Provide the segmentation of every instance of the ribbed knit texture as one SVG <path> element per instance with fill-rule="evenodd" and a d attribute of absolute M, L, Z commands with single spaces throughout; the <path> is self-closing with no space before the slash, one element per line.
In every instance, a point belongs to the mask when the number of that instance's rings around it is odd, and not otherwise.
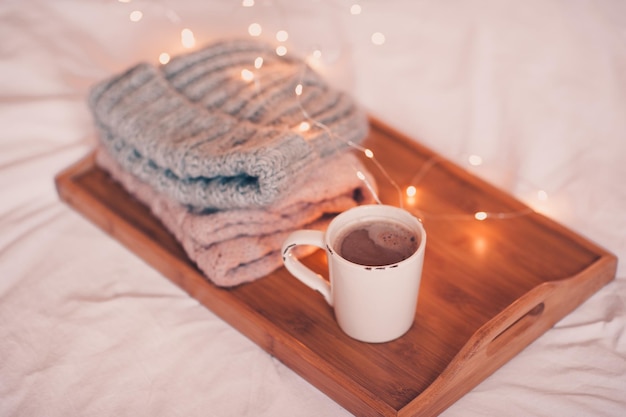
<path fill-rule="evenodd" d="M 372 204 L 375 198 L 365 183 L 355 173 L 359 170 L 367 178 L 372 189 L 376 188 L 375 180 L 354 154 L 347 151 L 321 161 L 321 165 L 295 190 L 269 206 L 258 209 L 234 209 L 203 214 L 191 212 L 177 202 L 163 194 L 155 192 L 153 188 L 122 168 L 104 148 L 99 148 L 96 155 L 96 163 L 140 201 L 145 204 L 181 244 L 186 253 L 210 281 L 219 286 L 230 287 L 261 278 L 282 266 L 281 246 L 288 234 L 297 229 L 325 229 L 333 215 L 361 204 Z M 302 245 L 297 256 L 303 256 L 312 252 L 315 248 Z"/>
<path fill-rule="evenodd" d="M 197 51 L 174 58 L 169 63 L 158 68 L 143 62 L 122 73 L 100 83 L 91 90 L 89 102 L 102 145 L 123 168 L 153 187 L 194 211 L 268 206 L 301 184 L 310 173 L 311 168 L 344 147 L 348 141 L 359 143 L 368 133 L 368 122 L 364 113 L 349 96 L 330 87 L 300 59 L 277 56 L 272 47 L 254 40 L 229 40 L 215 43 Z M 241 70 L 250 70 L 256 77 L 246 82 L 241 75 Z M 299 131 L 300 122 L 311 121 L 311 130 L 304 132 Z M 298 83 L 303 86 L 301 95 L 297 97 L 295 90 Z M 259 57 L 263 62 L 259 69 L 254 64 Z"/>

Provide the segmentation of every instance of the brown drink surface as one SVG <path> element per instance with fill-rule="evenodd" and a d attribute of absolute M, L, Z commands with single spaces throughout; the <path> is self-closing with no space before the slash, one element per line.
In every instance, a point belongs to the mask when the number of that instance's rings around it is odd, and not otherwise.
<path fill-rule="evenodd" d="M 336 247 L 339 253 L 344 259 L 361 265 L 372 266 L 379 266 L 395 264 L 411 256 L 417 249 L 419 240 L 415 233 L 400 224 L 382 221 L 375 221 L 356 225 L 339 236 Z"/>

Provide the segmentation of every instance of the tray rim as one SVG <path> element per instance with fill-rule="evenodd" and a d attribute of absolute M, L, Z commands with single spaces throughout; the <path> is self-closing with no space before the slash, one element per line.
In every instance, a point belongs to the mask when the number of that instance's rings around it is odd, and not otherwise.
<path fill-rule="evenodd" d="M 150 251 L 157 253 L 147 258 L 138 248 L 147 247 L 144 233 L 75 184 L 71 179 L 92 168 L 95 163 L 94 151 L 90 151 L 87 155 L 57 174 L 54 179 L 58 194 L 62 200 L 188 293 L 206 307 L 270 354 L 276 357 L 349 411 L 361 410 L 365 403 L 372 415 L 399 416 L 418 415 L 422 416 L 437 415 L 494 372 L 599 289 L 615 277 L 617 265 L 617 257 L 594 242 L 566 227 L 536 212 L 535 220 L 596 254 L 597 260 L 578 273 L 555 281 L 543 282 L 530 290 L 476 330 L 433 383 L 403 407 L 397 410 L 389 404 L 376 400 L 371 392 L 340 373 L 333 372 L 333 368 L 314 351 L 299 342 L 241 300 L 219 287 L 209 285 L 210 290 L 197 291 L 197 282 L 207 283 L 200 272 L 191 265 L 184 264 L 179 272 L 172 271 L 170 260 L 180 260 L 177 256 L 157 245 L 150 246 Z M 488 354 L 490 344 L 511 329 L 518 330 L 515 326 L 537 307 L 536 299 L 542 300 L 544 308 L 556 309 L 558 317 L 552 321 L 533 320 L 521 331 L 524 341 L 518 349 L 489 362 L 492 366 L 469 374 L 467 364 L 477 363 Z M 440 157 L 453 171 L 478 187 L 494 192 L 511 204 L 526 206 L 514 197 L 446 159 Z M 434 156 L 435 152 L 375 118 L 369 117 L 372 127 L 386 132 L 422 154 Z M 564 291 L 572 294 L 568 303 L 553 303 L 556 294 Z M 472 380 L 470 386 L 461 393 L 454 389 L 458 379 Z M 99 215 L 93 210 L 88 210 L 94 203 L 112 215 L 112 220 Z M 345 394 L 346 386 L 350 386 L 350 392 L 361 391 L 362 395 L 356 397 Z M 128 237 L 118 233 L 119 224 L 123 225 Z M 232 302 L 237 304 L 238 312 L 232 312 Z"/>

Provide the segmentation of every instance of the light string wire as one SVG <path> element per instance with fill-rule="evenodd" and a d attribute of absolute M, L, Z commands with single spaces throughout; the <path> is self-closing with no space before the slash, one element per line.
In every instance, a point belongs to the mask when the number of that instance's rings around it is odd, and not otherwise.
<path fill-rule="evenodd" d="M 437 214 L 415 207 L 414 209 L 419 215 L 418 217 L 423 219 L 450 220 L 481 220 L 491 219 L 502 220 L 513 219 L 526 216 L 536 212 L 530 207 L 525 207 L 524 209 L 507 212 L 495 212 L 477 211 L 472 214 L 453 214 L 449 213 L 441 214 Z M 435 154 L 428 159 L 421 167 L 419 171 L 411 178 L 410 185 L 415 191 L 415 186 L 423 182 L 428 173 L 438 164 L 447 160 L 441 156 Z"/>
<path fill-rule="evenodd" d="M 421 219 L 458 220 L 474 220 L 497 219 L 502 220 L 513 219 L 531 214 L 536 211 L 529 207 L 520 210 L 508 212 L 492 212 L 478 211 L 472 214 L 437 214 L 414 207 L 407 209 L 404 204 L 405 196 L 401 188 L 377 159 L 371 150 L 350 140 L 345 140 L 339 137 L 330 127 L 311 116 L 302 103 L 301 97 L 304 86 L 304 79 L 307 70 L 312 70 L 303 58 L 298 83 L 295 92 L 298 107 L 309 126 L 314 126 L 324 131 L 331 140 L 338 141 L 360 152 L 373 163 L 385 179 L 398 193 L 399 206 L 413 212 Z M 438 164 L 445 160 L 442 156 L 434 155 L 423 164 L 420 169 L 412 178 L 405 194 L 411 197 L 409 190 L 416 191 L 416 185 L 422 183 L 429 172 Z M 253 81 L 256 89 L 261 89 L 259 73 L 263 64 L 262 57 L 257 57 L 254 63 L 254 71 L 243 69 L 242 78 L 247 81 Z M 361 180 L 372 195 L 377 204 L 383 204 L 374 187 L 365 175 L 352 163 L 351 165 L 357 177 Z M 195 47 L 197 42 L 190 28 L 182 28 L 181 33 L 181 42 L 185 48 L 189 49 Z M 170 22 L 178 25 L 182 20 L 174 10 L 168 7 L 161 6 Z M 260 36 L 261 26 L 257 23 L 252 23 L 248 28 L 248 34 L 252 37 Z M 137 22 L 142 19 L 143 13 L 135 8 L 129 17 L 132 22 Z M 276 49 L 276 54 L 283 57 L 288 51 L 282 43 Z M 351 7 L 350 13 L 354 15 L 361 13 L 361 7 L 355 2 Z M 164 51 L 159 57 L 159 62 L 163 64 L 167 63 L 171 57 Z M 253 7 L 255 4 L 254 0 L 242 0 L 242 7 Z M 276 39 L 283 43 L 288 37 L 287 31 L 281 30 L 284 39 Z M 310 56 L 314 58 L 322 52 L 317 50 Z M 121 3 L 131 3 L 132 0 L 117 0 Z M 372 36 L 372 42 L 377 45 L 383 44 L 378 42 Z M 258 33 L 252 31 L 253 26 Z M 354 5 L 358 6 L 355 13 Z"/>
<path fill-rule="evenodd" d="M 313 118 L 304 107 L 301 98 L 303 88 L 305 73 L 309 68 L 304 62 L 301 67 L 299 82 L 296 87 L 295 92 L 298 106 L 304 118 L 313 125 L 325 131 L 331 140 L 339 140 L 348 146 L 361 152 L 370 160 L 374 163 L 385 178 L 398 193 L 399 206 L 406 209 L 402 190 L 383 166 L 375 157 L 374 153 L 370 149 L 348 140 L 344 140 L 340 138 L 326 125 L 320 121 Z M 414 211 L 418 218 L 422 219 L 453 220 L 475 220 L 496 219 L 501 220 L 512 219 L 525 216 L 534 213 L 533 209 L 529 207 L 519 210 L 508 212 L 493 212 L 477 211 L 472 214 L 437 214 L 415 207 L 408 211 Z M 410 180 L 410 185 L 414 190 L 416 185 L 421 184 L 427 175 L 436 165 L 445 160 L 442 156 L 437 155 L 433 155 L 422 165 L 420 169 Z M 353 164 L 352 167 L 356 172 L 357 177 L 363 182 L 371 193 L 378 204 L 383 204 L 371 184 L 363 174 Z"/>
<path fill-rule="evenodd" d="M 296 87 L 296 97 L 298 106 L 304 118 L 313 125 L 323 130 L 332 141 L 340 141 L 344 144 L 360 151 L 369 159 L 372 160 L 382 173 L 398 191 L 400 198 L 400 204 L 402 207 L 402 193 L 399 187 L 392 179 L 381 164 L 376 160 L 372 151 L 357 144 L 349 140 L 344 140 L 340 138 L 325 124 L 313 118 L 304 107 L 301 98 L 306 71 L 310 70 L 307 64 L 303 60 L 301 67 L 298 83 Z M 377 204 L 383 204 L 372 184 L 362 172 L 355 166 L 351 162 L 351 168 L 355 171 L 358 178 L 363 182 L 374 198 Z"/>

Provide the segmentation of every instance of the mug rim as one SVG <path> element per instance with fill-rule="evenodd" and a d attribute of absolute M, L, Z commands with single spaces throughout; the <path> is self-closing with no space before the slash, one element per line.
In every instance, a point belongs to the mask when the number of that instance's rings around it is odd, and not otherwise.
<path fill-rule="evenodd" d="M 400 265 L 407 263 L 416 257 L 421 256 L 421 253 L 425 251 L 426 239 L 426 232 L 421 220 L 407 210 L 401 207 L 385 204 L 367 204 L 353 207 L 340 213 L 331 221 L 324 234 L 324 242 L 326 249 L 331 255 L 336 255 L 338 260 L 349 265 L 370 270 L 381 270 L 398 267 Z M 338 234 L 335 229 L 339 228 L 338 224 L 347 217 L 354 216 L 357 211 L 381 213 L 378 210 L 392 211 L 402 213 L 405 219 L 410 219 L 412 224 L 407 224 L 407 222 L 394 216 L 385 216 L 381 214 L 371 214 L 365 217 L 377 218 L 375 217 L 386 217 L 401 223 L 419 234 L 419 242 L 415 251 L 408 257 L 398 262 L 382 265 L 365 265 L 356 263 L 348 260 L 341 256 L 335 247 L 333 242 L 336 238 Z M 355 223 L 357 218 L 347 221 L 341 228 L 345 227 L 346 225 Z"/>

